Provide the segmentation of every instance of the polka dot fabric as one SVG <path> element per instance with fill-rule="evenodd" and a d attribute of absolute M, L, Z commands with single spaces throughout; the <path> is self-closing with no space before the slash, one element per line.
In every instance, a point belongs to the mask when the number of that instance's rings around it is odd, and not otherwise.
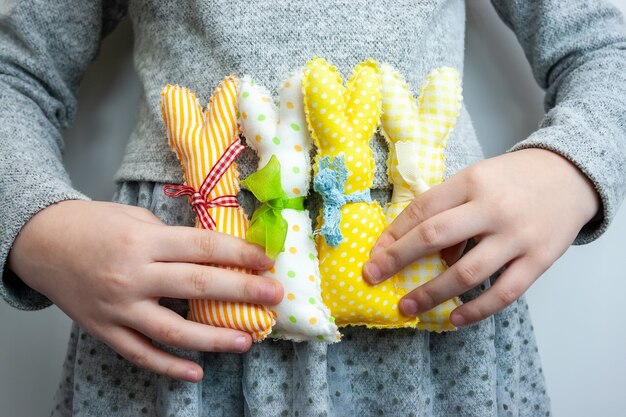
<path fill-rule="evenodd" d="M 308 195 L 311 168 L 309 154 L 311 143 L 303 108 L 302 85 L 302 70 L 289 76 L 279 89 L 280 107 L 275 107 L 268 91 L 246 76 L 242 81 L 239 96 L 240 123 L 247 142 L 259 155 L 259 169 L 263 168 L 274 155 L 281 165 L 281 183 L 288 198 L 301 197 Z M 283 285 L 286 295 L 279 305 L 272 307 L 277 320 L 271 336 L 296 341 L 316 340 L 333 343 L 341 339 L 335 321 L 322 299 L 318 258 L 308 211 L 302 211 L 286 208 L 281 212 L 288 225 L 284 251 L 277 256 L 274 267 L 263 275 L 279 280 Z"/>
<path fill-rule="evenodd" d="M 424 82 L 417 104 L 414 100 L 409 88 L 401 75 L 388 64 L 381 65 L 383 105 L 382 129 L 389 143 L 389 158 L 388 163 L 389 175 L 394 188 L 391 202 L 384 208 L 387 222 L 392 222 L 412 200 L 430 187 L 442 183 L 445 169 L 444 151 L 448 135 L 453 130 L 460 111 L 462 98 L 460 77 L 454 68 L 439 68 L 432 71 Z M 407 291 L 411 291 L 442 273 L 447 268 L 438 253 L 425 257 L 407 267 L 397 275 L 397 285 Z M 434 331 L 455 330 L 449 319 L 450 313 L 462 303 L 457 297 L 443 303 L 419 316 L 418 328 Z"/>
<path fill-rule="evenodd" d="M 490 318 L 453 332 L 435 333 L 410 329 L 373 330 L 362 327 L 344 328 L 342 343 L 298 343 L 270 339 L 253 345 L 249 352 L 242 354 L 191 351 L 158 344 L 166 352 L 198 363 L 204 368 L 204 378 L 199 384 L 178 381 L 138 368 L 74 323 L 51 417 L 70 417 L 105 416 L 109 417 L 146 416 L 172 417 L 245 416 L 256 417 L 279 416 L 428 416 L 432 417 L 469 416 L 549 416 L 550 403 L 525 296 L 510 306 Z M 194 224 L 195 215 L 186 201 L 163 196 L 163 183 L 138 182 L 121 182 L 113 201 L 152 210 L 167 225 L 189 226 Z M 187 314 L 188 306 L 184 300 L 162 299 L 160 303 L 181 315 Z M 480 295 L 490 287 L 488 282 L 462 296 L 466 302 Z"/>
<path fill-rule="evenodd" d="M 374 161 L 369 143 L 378 126 L 381 112 L 381 80 L 377 63 L 366 61 L 356 66 L 345 88 L 337 71 L 320 57 L 307 62 L 303 82 L 304 100 L 308 124 L 318 149 L 317 161 L 323 157 L 344 157 L 348 173 L 345 188 L 345 194 L 366 191 L 372 186 L 374 173 Z M 369 257 L 369 251 L 385 226 L 385 219 L 381 208 L 378 203 L 355 202 L 342 206 L 340 228 L 344 239 L 336 246 L 330 246 L 320 234 L 317 238 L 322 284 L 322 294 L 339 326 L 354 325 L 365 325 L 369 327 L 398 327 L 414 325 L 415 319 L 406 318 L 399 313 L 397 305 L 404 292 L 401 288 L 396 287 L 396 277 L 376 286 L 371 286 L 362 279 L 362 266 Z M 323 224 L 324 219 L 320 216 L 318 223 Z"/>
<path fill-rule="evenodd" d="M 167 85 L 162 91 L 161 108 L 170 145 L 180 161 L 183 169 L 185 184 L 191 187 L 195 190 L 199 190 L 207 175 L 230 145 L 238 139 L 236 116 L 237 86 L 238 80 L 232 76 L 228 76 L 215 91 L 205 112 L 202 108 L 193 93 L 183 87 Z M 250 333 L 255 340 L 262 340 L 270 333 L 274 322 L 272 314 L 267 307 L 256 304 L 202 300 L 189 300 L 190 308 L 189 316 L 191 320 L 213 326 L 237 329 Z M 218 207 L 208 208 L 208 213 L 216 221 L 215 231 L 243 238 L 248 225 L 247 217 L 240 207 Z M 210 194 L 209 200 L 228 195 L 235 195 L 239 192 L 238 175 L 234 163 L 226 171 Z M 198 220 L 195 227 L 203 227 Z M 232 267 L 233 270 L 250 271 Z"/>

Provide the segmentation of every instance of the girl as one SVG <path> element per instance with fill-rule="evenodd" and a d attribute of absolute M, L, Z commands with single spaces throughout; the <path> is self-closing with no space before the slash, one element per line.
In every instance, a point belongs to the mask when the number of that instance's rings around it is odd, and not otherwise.
<path fill-rule="evenodd" d="M 163 85 L 175 82 L 207 95 L 222 77 L 231 73 L 252 74 L 265 85 L 276 86 L 282 76 L 317 54 L 336 64 L 343 74 L 367 56 L 395 65 L 415 88 L 432 68 L 446 65 L 462 70 L 464 3 L 456 1 L 389 3 L 295 2 L 267 7 L 234 2 L 94 2 L 44 4 L 25 0 L 4 5 L 0 57 L 2 92 L 2 188 L 5 192 L 2 221 L 3 296 L 20 308 L 40 308 L 52 301 L 76 321 L 55 415 L 403 415 L 547 415 L 549 407 L 522 292 L 575 241 L 586 243 L 603 232 L 623 197 L 624 136 L 624 33 L 618 13 L 601 2 L 493 2 L 501 17 L 518 35 L 540 84 L 546 89 L 548 113 L 539 130 L 506 155 L 483 161 L 465 109 L 446 149 L 447 181 L 416 199 L 383 233 L 362 273 L 368 282 L 380 282 L 419 257 L 441 249 L 450 267 L 444 274 L 405 297 L 399 306 L 406 315 L 416 315 L 457 294 L 466 302 L 451 317 L 460 330 L 442 335 L 410 330 L 379 331 L 348 327 L 342 342 L 332 346 L 267 341 L 253 346 L 245 333 L 185 321 L 186 298 L 206 298 L 276 304 L 283 296 L 279 284 L 253 275 L 231 273 L 195 263 L 245 266 L 259 271 L 272 266 L 259 248 L 215 233 L 191 229 L 193 215 L 186 203 L 163 196 L 163 183 L 180 181 L 178 163 L 168 150 L 158 109 L 158 93 Z M 114 203 L 91 202 L 71 188 L 60 162 L 59 131 L 71 121 L 79 76 L 96 52 L 99 41 L 128 12 L 136 34 L 136 64 L 145 89 L 138 124 L 117 177 L 119 184 Z M 379 199 L 384 199 L 388 186 L 383 174 L 376 177 Z M 249 154 L 239 161 L 244 176 L 256 165 Z M 380 137 L 372 144 L 380 162 L 386 158 Z M 476 236 L 477 244 L 462 257 L 464 242 Z M 506 266 L 502 275 L 486 279 Z"/>

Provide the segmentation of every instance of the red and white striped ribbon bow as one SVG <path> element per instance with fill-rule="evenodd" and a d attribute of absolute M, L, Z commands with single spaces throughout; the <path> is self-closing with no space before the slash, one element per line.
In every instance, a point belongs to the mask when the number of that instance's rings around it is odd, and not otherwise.
<path fill-rule="evenodd" d="M 245 148 L 241 143 L 240 139 L 236 139 L 226 150 L 207 175 L 201 186 L 199 192 L 189 185 L 164 185 L 164 192 L 167 196 L 175 198 L 183 196 L 190 196 L 192 208 L 196 213 L 201 223 L 205 229 L 215 230 L 216 226 L 215 221 L 209 213 L 207 209 L 215 207 L 238 207 L 239 205 L 235 195 L 228 195 L 222 196 L 209 200 L 210 194 L 224 174 L 233 163 L 236 158 Z"/>

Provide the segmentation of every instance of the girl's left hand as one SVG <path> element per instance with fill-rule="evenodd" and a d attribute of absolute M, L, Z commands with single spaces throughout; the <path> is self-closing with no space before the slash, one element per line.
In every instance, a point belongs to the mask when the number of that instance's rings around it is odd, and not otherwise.
<path fill-rule="evenodd" d="M 416 198 L 388 227 L 381 235 L 371 251 L 371 259 L 363 266 L 363 277 L 371 284 L 382 282 L 423 256 L 440 251 L 450 266 L 445 272 L 403 297 L 399 304 L 401 312 L 408 316 L 416 316 L 455 296 L 459 295 L 479 285 L 502 267 L 507 266 L 493 286 L 475 299 L 460 306 L 451 315 L 451 321 L 456 326 L 469 325 L 495 314 L 517 300 L 543 272 L 547 270 L 569 247 L 583 226 L 590 221 L 599 210 L 600 199 L 592 184 L 584 174 L 570 162 L 556 153 L 541 149 L 525 149 L 482 161 L 463 170 L 448 180 Z M 461 258 L 457 260 L 466 241 L 474 237 L 478 244 Z"/>

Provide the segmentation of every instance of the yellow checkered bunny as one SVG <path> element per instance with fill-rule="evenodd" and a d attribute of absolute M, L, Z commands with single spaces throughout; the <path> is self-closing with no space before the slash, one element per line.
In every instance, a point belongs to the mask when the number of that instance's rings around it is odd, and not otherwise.
<path fill-rule="evenodd" d="M 443 181 L 445 168 L 444 150 L 448 136 L 455 126 L 460 111 L 462 100 L 461 80 L 456 69 L 446 67 L 435 69 L 427 76 L 416 104 L 409 88 L 401 75 L 388 64 L 381 64 L 383 114 L 381 124 L 383 132 L 389 143 L 389 158 L 388 163 L 389 175 L 394 187 L 392 199 L 385 209 L 387 223 L 391 223 L 415 197 Z M 439 253 L 425 257 L 407 267 L 397 275 L 397 285 L 409 292 L 444 272 L 446 267 Z M 419 316 L 418 328 L 434 331 L 455 330 L 449 319 L 450 313 L 462 303 L 457 297 L 443 303 Z"/>

